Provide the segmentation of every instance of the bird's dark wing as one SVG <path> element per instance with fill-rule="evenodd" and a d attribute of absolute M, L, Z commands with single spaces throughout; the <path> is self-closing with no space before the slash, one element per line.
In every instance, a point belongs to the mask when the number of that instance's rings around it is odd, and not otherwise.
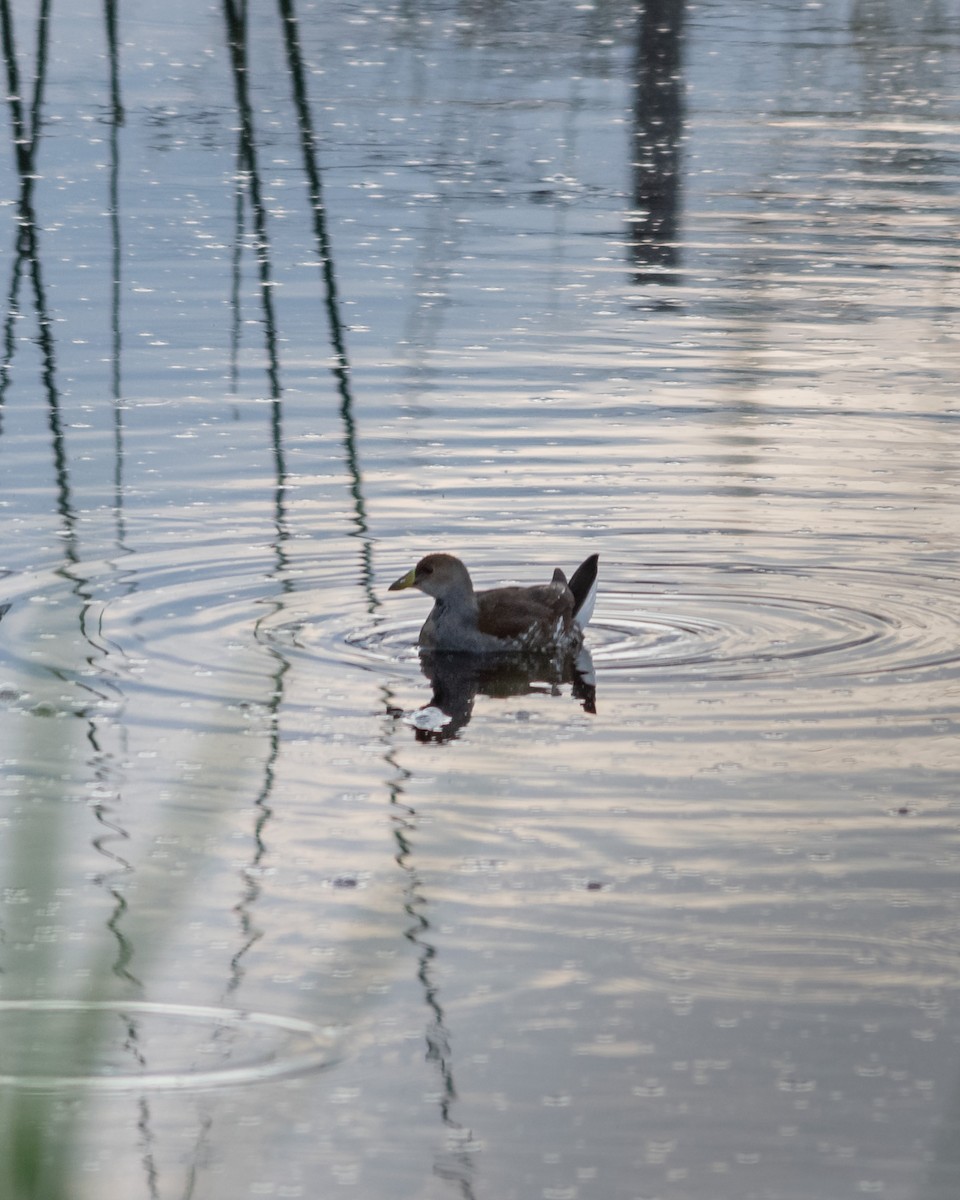
<path fill-rule="evenodd" d="M 502 587 L 478 593 L 478 627 L 481 632 L 503 639 L 521 638 L 535 630 L 542 630 L 546 635 L 555 629 L 558 619 L 562 619 L 564 630 L 569 625 L 573 610 L 573 596 L 565 584 L 553 583 L 531 587 Z"/>

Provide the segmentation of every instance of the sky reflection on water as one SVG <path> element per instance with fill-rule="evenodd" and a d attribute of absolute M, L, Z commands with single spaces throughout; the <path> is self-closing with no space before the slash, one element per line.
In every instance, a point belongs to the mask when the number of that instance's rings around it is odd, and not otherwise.
<path fill-rule="evenodd" d="M 261 1012 L 344 1032 L 325 1072 L 186 1094 L 6 1100 L 0 1192 L 28 1196 L 315 1194 L 344 1187 L 359 1196 L 809 1200 L 810 1195 L 952 1200 L 958 1190 L 957 587 L 957 243 L 960 20 L 941 3 L 751 4 L 405 7 L 213 4 L 52 6 L 2 0 L 10 139 L 0 210 L 9 220 L 2 271 L 0 681 L 4 877 L 0 999 L 132 1004 L 126 1022 L 102 1029 L 104 1062 L 165 1077 L 135 1005 Z M 437 547 L 462 553 L 479 583 L 537 580 L 598 550 L 602 588 L 589 640 L 597 679 L 589 705 L 573 673 L 439 684 L 413 652 L 422 609 L 385 594 L 403 566 Z M 454 738 L 423 738 L 404 718 L 455 691 Z M 202 1039 L 185 1071 L 209 1080 Z"/>

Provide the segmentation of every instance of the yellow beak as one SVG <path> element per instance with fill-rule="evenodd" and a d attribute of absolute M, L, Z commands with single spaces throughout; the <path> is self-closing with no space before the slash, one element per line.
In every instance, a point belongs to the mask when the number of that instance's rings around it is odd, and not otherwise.
<path fill-rule="evenodd" d="M 410 588 L 415 586 L 415 582 L 416 568 L 411 568 L 408 572 L 389 586 L 388 591 L 396 591 Z"/>

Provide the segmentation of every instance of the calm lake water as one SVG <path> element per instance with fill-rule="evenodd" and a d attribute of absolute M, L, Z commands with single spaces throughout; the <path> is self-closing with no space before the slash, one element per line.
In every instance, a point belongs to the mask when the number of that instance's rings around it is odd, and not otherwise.
<path fill-rule="evenodd" d="M 6 1200 L 353 1196 L 357 1200 L 953 1200 L 960 1192 L 960 457 L 959 453 L 960 11 L 945 0 L 758 0 L 489 4 L 39 2 L 2 0 L 7 145 L 0 179 L 2 354 L 0 381 L 0 857 L 0 1195 Z M 562 672 L 522 670 L 465 684 L 457 719 L 433 735 L 414 726 L 434 692 L 415 651 L 427 598 L 385 589 L 425 552 L 460 553 L 479 584 L 538 581 L 600 553 L 601 591 L 588 636 L 596 693 Z"/>

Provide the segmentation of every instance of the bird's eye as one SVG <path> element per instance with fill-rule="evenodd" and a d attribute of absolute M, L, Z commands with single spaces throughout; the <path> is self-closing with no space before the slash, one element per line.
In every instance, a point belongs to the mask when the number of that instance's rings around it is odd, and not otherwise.
<path fill-rule="evenodd" d="M 422 575 L 428 575 L 432 574 L 433 570 L 432 566 L 426 565 L 421 568 L 420 573 Z"/>

